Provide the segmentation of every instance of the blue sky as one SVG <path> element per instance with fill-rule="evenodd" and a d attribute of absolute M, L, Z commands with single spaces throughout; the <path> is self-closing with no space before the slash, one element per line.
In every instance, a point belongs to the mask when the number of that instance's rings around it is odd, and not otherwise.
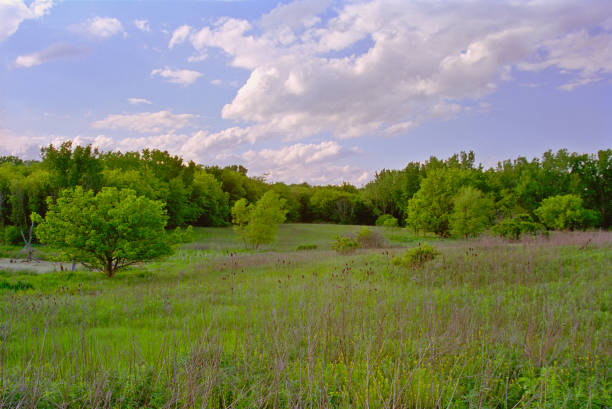
<path fill-rule="evenodd" d="M 585 2 L 541 0 L 488 1 L 328 0 L 264 1 L 150 1 L 0 0 L 0 153 L 37 159 L 41 145 L 69 140 L 110 150 L 164 149 L 203 164 L 243 164 L 254 175 L 266 175 L 271 180 L 323 184 L 347 181 L 360 185 L 370 180 L 377 169 L 404 167 L 408 161 L 422 161 L 433 155 L 444 158 L 461 150 L 475 150 L 478 161 L 488 165 L 520 155 L 534 158 L 549 149 L 591 152 L 612 147 L 612 3 L 606 0 Z"/>

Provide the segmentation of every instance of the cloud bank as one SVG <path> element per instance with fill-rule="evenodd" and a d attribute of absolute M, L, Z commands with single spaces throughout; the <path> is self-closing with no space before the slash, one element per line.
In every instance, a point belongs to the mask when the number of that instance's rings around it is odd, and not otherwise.
<path fill-rule="evenodd" d="M 256 22 L 230 18 L 219 19 L 214 24 L 197 29 L 186 26 L 179 27 L 173 34 L 169 47 L 188 41 L 198 53 L 207 53 L 209 49 L 220 49 L 229 57 L 228 64 L 248 70 L 251 74 L 230 103 L 222 108 L 222 118 L 241 122 L 264 124 L 270 129 L 297 139 L 321 133 L 328 133 L 337 138 L 403 133 L 427 120 L 452 117 L 461 113 L 465 107 L 494 92 L 502 81 L 512 81 L 512 73 L 522 70 L 539 71 L 550 67 L 567 74 L 567 82 L 559 87 L 567 91 L 609 76 L 612 72 L 612 34 L 609 19 L 612 8 L 609 2 L 592 2 L 587 6 L 568 1 L 490 2 L 486 1 L 408 2 L 401 0 L 380 0 L 351 2 L 330 10 L 330 1 L 302 0 L 278 7 Z M 332 17 L 325 19 L 321 15 L 333 13 Z"/>
<path fill-rule="evenodd" d="M 23 21 L 30 19 L 37 19 L 47 14 L 53 5 L 53 0 L 35 0 L 28 6 L 23 0 L 2 0 L 0 3 L 0 42 L 5 40 L 16 32 Z"/>

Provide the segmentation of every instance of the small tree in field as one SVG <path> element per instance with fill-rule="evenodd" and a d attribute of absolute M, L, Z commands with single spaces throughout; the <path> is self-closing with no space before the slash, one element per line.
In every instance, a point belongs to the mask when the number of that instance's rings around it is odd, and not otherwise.
<path fill-rule="evenodd" d="M 283 223 L 286 218 L 285 200 L 280 198 L 274 191 L 268 191 L 258 200 L 256 204 L 248 204 L 247 200 L 243 198 L 237 201 L 232 208 L 232 221 L 234 225 L 234 230 L 240 235 L 247 246 L 251 246 L 256 249 L 262 244 L 273 243 L 278 230 L 278 224 Z"/>
<path fill-rule="evenodd" d="M 36 234 L 40 241 L 60 248 L 66 256 L 73 260 L 77 260 L 87 267 L 104 272 L 110 279 L 118 269 L 140 262 L 151 260 L 171 253 L 171 239 L 165 232 L 167 218 L 161 202 L 137 196 L 133 190 L 105 187 L 97 195 L 78 186 L 75 189 L 65 189 L 55 203 L 50 197 L 47 201 L 49 209 L 44 219 L 35 212 L 31 217 L 38 223 Z"/>
<path fill-rule="evenodd" d="M 453 201 L 453 210 L 450 217 L 450 228 L 452 233 L 457 236 L 470 237 L 475 237 L 489 226 L 494 205 L 491 199 L 484 196 L 480 190 L 467 185 L 461 189 L 455 197 Z"/>

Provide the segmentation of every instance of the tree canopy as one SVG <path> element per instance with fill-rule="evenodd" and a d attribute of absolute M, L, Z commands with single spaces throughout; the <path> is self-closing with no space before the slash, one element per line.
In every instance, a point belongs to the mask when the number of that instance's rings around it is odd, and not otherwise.
<path fill-rule="evenodd" d="M 315 222 L 372 225 L 379 216 L 387 214 L 396 218 L 400 225 L 445 236 L 453 234 L 452 219 L 457 192 L 468 186 L 477 189 L 494 203 L 493 223 L 514 219 L 518 215 L 527 215 L 536 223 L 541 220 L 537 212 L 546 199 L 556 196 L 573 195 L 580 198 L 584 209 L 595 212 L 589 222 L 580 224 L 578 228 L 590 226 L 609 229 L 612 225 L 612 149 L 601 150 L 593 154 L 573 153 L 566 150 L 548 151 L 538 158 L 519 157 L 502 161 L 487 170 L 476 164 L 474 152 L 461 152 L 443 160 L 433 156 L 421 163 L 411 161 L 402 169 L 384 169 L 376 173 L 373 180 L 361 188 L 348 184 L 317 186 L 306 184 L 269 183 L 263 176 L 252 176 L 244 166 L 207 166 L 186 161 L 166 151 L 147 149 L 140 152 L 101 152 L 91 146 L 80 146 L 67 142 L 58 146 L 50 145 L 42 149 L 40 161 L 25 160 L 12 156 L 0 157 L 0 230 L 14 226 L 18 231 L 27 229 L 31 214 L 35 212 L 44 217 L 48 210 L 47 197 L 58 198 L 63 189 L 80 186 L 97 194 L 105 187 L 134 190 L 137 195 L 162 203 L 167 216 L 167 227 L 186 226 L 226 226 L 232 223 L 231 207 L 241 199 L 254 204 L 268 191 L 273 191 L 285 201 L 286 220 L 292 222 Z M 546 223 L 551 228 L 556 228 L 554 223 Z M 10 235 L 0 231 L 0 237 Z"/>
<path fill-rule="evenodd" d="M 171 253 L 171 242 L 165 231 L 167 219 L 162 202 L 149 199 L 143 196 L 137 196 L 133 190 L 106 187 L 96 194 L 91 190 L 85 190 L 80 186 L 62 191 L 57 201 L 48 198 L 48 210 L 44 218 L 35 212 L 31 218 L 37 223 L 36 234 L 41 242 L 60 248 L 68 258 L 80 262 L 89 268 L 103 272 L 111 278 L 117 270 L 136 263 L 155 259 Z"/>

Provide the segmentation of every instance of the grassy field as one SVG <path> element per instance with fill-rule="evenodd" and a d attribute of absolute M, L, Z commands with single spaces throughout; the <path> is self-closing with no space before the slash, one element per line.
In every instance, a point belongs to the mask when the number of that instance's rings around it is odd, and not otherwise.
<path fill-rule="evenodd" d="M 231 229 L 196 229 L 196 239 L 165 260 L 133 268 L 109 280 L 98 273 L 85 272 L 44 274 L 0 272 L 0 407 L 45 408 L 282 408 L 321 407 L 354 408 L 612 408 L 612 337 L 612 233 L 556 233 L 549 237 L 510 243 L 488 238 L 466 242 L 419 238 L 403 230 L 380 230 L 387 240 L 384 249 L 362 249 L 352 255 L 340 256 L 329 250 L 334 236 L 357 231 L 359 226 L 309 225 L 282 225 L 277 243 L 256 252 L 245 251 Z M 423 240 L 437 247 L 441 256 L 417 269 L 395 266 L 390 260 Z M 317 245 L 317 250 L 296 251 L 298 245 Z"/>

